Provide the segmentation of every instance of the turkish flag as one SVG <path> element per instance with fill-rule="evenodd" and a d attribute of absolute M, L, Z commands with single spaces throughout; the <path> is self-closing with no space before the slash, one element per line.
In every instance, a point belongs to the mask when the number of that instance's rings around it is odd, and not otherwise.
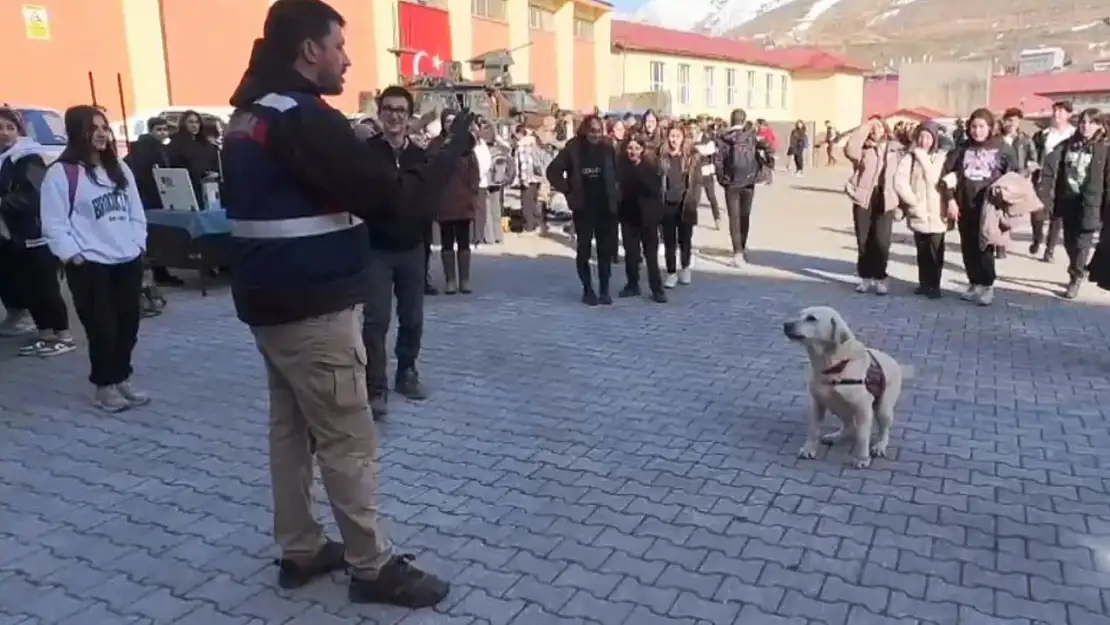
<path fill-rule="evenodd" d="M 445 75 L 451 58 L 451 32 L 448 10 L 404 0 L 398 3 L 399 38 L 400 50 L 400 74 L 404 77 L 413 77 L 417 75 Z"/>

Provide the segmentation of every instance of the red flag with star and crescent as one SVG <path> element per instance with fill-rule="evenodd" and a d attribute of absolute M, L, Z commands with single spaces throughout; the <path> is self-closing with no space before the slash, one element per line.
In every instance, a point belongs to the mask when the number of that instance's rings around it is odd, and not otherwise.
<path fill-rule="evenodd" d="M 451 32 L 448 10 L 408 1 L 400 1 L 398 10 L 400 59 L 400 74 L 404 77 L 409 78 L 419 75 L 445 75 L 451 58 Z"/>

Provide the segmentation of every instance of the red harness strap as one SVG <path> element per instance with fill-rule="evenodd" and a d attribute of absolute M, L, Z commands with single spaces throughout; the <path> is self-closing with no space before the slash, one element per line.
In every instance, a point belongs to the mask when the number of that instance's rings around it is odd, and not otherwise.
<path fill-rule="evenodd" d="M 876 403 L 881 399 L 886 387 L 886 377 L 873 354 L 868 350 L 870 363 L 863 379 L 855 379 L 845 378 L 827 381 L 831 385 L 863 385 L 874 398 Z M 850 363 L 851 359 L 845 359 L 834 364 L 823 370 L 821 375 L 840 375 Z"/>

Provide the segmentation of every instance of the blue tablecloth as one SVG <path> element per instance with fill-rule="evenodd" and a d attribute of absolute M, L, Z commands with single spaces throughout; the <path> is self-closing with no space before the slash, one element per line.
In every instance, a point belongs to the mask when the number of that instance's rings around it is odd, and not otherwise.
<path fill-rule="evenodd" d="M 145 211 L 148 224 L 184 230 L 194 239 L 205 236 L 230 234 L 229 225 L 227 219 L 226 211 L 222 209 L 213 209 L 202 211 L 175 211 L 159 209 Z"/>

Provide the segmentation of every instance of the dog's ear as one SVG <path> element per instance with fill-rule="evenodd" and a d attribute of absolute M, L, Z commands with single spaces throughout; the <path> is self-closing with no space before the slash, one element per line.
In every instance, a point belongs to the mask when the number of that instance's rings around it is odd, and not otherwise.
<path fill-rule="evenodd" d="M 831 320 L 831 334 L 833 342 L 837 344 L 843 344 L 853 339 L 853 336 L 844 323 L 838 321 L 834 316 Z"/>

